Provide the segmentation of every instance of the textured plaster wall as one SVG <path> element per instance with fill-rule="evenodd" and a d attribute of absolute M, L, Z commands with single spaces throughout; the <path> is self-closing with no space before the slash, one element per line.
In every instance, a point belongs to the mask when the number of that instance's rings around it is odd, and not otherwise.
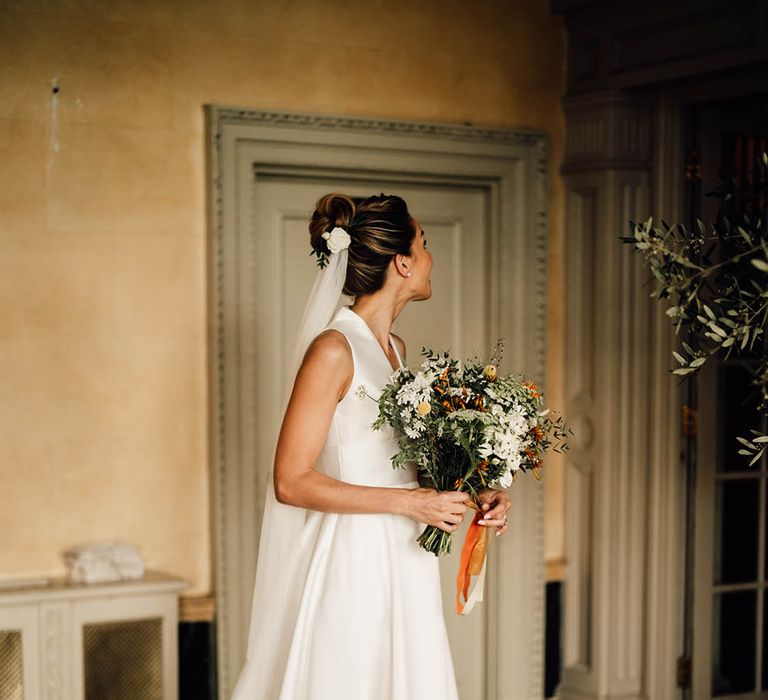
<path fill-rule="evenodd" d="M 202 104 L 209 102 L 246 107 L 537 128 L 551 137 L 549 325 L 549 402 L 561 406 L 563 192 L 557 171 L 563 150 L 564 33 L 560 20 L 549 15 L 546 0 L 382 2 L 309 1 L 0 0 L 0 481 L 0 577 L 63 573 L 60 551 L 73 543 L 113 537 L 138 544 L 149 566 L 183 576 L 191 583 L 189 593 L 207 593 L 211 584 L 207 438 L 206 241 Z M 546 467 L 548 559 L 557 561 L 562 551 L 561 462 L 553 458 Z"/>

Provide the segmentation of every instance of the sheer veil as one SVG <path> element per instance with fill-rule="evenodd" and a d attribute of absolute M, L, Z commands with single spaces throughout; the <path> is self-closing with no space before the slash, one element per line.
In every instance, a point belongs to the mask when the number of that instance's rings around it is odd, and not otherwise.
<path fill-rule="evenodd" d="M 280 582 L 290 580 L 305 580 L 316 529 L 316 519 L 310 519 L 306 509 L 281 503 L 275 497 L 273 475 L 278 435 L 275 435 L 271 452 L 263 513 L 247 646 L 247 660 L 233 698 L 237 697 L 241 686 L 251 693 L 257 686 L 267 692 L 281 677 L 289 650 L 293 626 L 301 601 L 302 586 L 283 586 Z M 288 370 L 280 421 L 284 418 L 293 385 L 307 349 L 313 340 L 329 323 L 340 303 L 347 270 L 348 248 L 343 248 L 327 256 L 327 264 L 318 271 L 301 319 Z"/>

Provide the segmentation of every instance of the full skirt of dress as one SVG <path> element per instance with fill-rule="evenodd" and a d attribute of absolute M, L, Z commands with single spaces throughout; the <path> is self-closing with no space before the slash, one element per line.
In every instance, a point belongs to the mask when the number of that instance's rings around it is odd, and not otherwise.
<path fill-rule="evenodd" d="M 269 487 L 265 505 L 248 642 L 248 654 L 231 700 L 459 700 L 443 610 L 439 559 L 419 546 L 417 539 L 426 525 L 402 514 L 321 512 L 278 503 Z M 362 383 L 373 396 L 380 392 L 393 369 L 365 322 L 352 311 L 342 306 L 330 325 L 343 332 L 351 345 L 355 366 L 352 386 L 338 404 L 323 452 L 315 465 L 319 472 L 348 483 L 385 488 L 417 488 L 415 465 L 394 469 L 390 460 L 397 450 L 397 437 L 390 428 L 379 432 L 370 428 L 378 412 L 375 402 L 356 396 L 355 389 Z"/>
<path fill-rule="evenodd" d="M 403 516 L 384 514 L 347 514 L 312 512 L 307 524 L 318 536 L 301 595 L 301 600 L 277 700 L 458 700 L 453 664 L 443 615 L 438 558 L 419 547 L 416 539 L 424 526 Z M 249 694 L 248 686 L 259 687 L 258 680 L 249 678 L 249 666 L 247 662 L 232 700 L 263 700 L 257 695 Z M 257 672 L 258 664 L 251 664 L 250 671 Z"/>

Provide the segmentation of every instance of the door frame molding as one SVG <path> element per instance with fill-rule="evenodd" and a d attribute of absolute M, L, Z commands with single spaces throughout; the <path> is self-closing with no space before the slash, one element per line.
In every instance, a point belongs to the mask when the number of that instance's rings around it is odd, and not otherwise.
<path fill-rule="evenodd" d="M 497 336 L 523 339 L 522 343 L 505 343 L 505 363 L 545 385 L 547 193 L 548 134 L 528 129 L 477 127 L 457 124 L 249 109 L 205 105 L 208 226 L 209 416 L 211 532 L 216 603 L 219 697 L 229 697 L 243 661 L 250 609 L 243 607 L 252 590 L 262 505 L 255 502 L 254 437 L 243 428 L 254 424 L 252 387 L 257 358 L 257 338 L 247 327 L 252 311 L 246 280 L 254 253 L 250 232 L 251 194 L 248 187 L 261 172 L 279 172 L 302 176 L 322 173 L 411 180 L 424 183 L 484 186 L 489 187 L 491 256 L 489 263 L 489 349 Z M 543 678 L 545 593 L 543 488 L 530 478 L 516 485 L 522 492 L 510 514 L 511 527 L 488 564 L 489 586 L 479 613 L 486 616 L 487 643 L 486 696 L 496 698 L 541 698 Z"/>

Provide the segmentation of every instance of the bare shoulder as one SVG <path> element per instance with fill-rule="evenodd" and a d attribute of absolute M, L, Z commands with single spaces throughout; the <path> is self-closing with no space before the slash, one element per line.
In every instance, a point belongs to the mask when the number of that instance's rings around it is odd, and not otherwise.
<path fill-rule="evenodd" d="M 318 388 L 333 392 L 339 401 L 343 398 L 352 382 L 354 370 L 354 362 L 351 348 L 345 335 L 336 329 L 329 328 L 324 330 L 313 339 L 306 351 L 302 365 L 302 371 L 313 375 L 318 383 Z"/>
<path fill-rule="evenodd" d="M 320 361 L 330 369 L 334 367 L 345 368 L 352 368 L 353 362 L 352 352 L 348 340 L 342 332 L 332 328 L 327 328 L 314 338 L 307 349 L 305 357 L 305 361 L 315 362 Z"/>
<path fill-rule="evenodd" d="M 405 363 L 406 355 L 406 347 L 404 341 L 396 334 L 392 332 L 392 336 L 395 340 L 398 346 L 398 349 L 403 360 Z"/>

